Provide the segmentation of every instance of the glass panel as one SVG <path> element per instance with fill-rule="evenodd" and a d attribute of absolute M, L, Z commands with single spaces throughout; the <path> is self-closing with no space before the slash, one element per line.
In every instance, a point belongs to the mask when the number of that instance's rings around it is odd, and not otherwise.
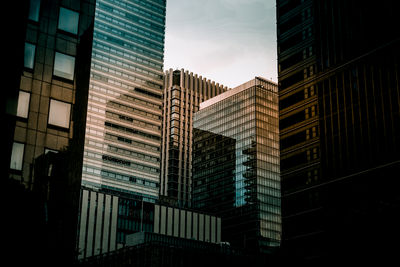
<path fill-rule="evenodd" d="M 53 73 L 54 75 L 59 77 L 64 78 L 71 80 L 73 80 L 74 75 L 75 59 L 74 57 L 70 56 L 60 53 L 56 52 L 55 55 L 54 69 Z"/>
<path fill-rule="evenodd" d="M 24 61 L 24 67 L 31 69 L 33 69 L 34 64 L 35 52 L 35 45 L 29 43 L 25 43 Z"/>
<path fill-rule="evenodd" d="M 68 103 L 61 102 L 56 100 L 51 100 L 50 104 L 50 108 L 49 115 L 48 123 L 52 125 L 61 127 L 65 128 L 69 128 L 70 116 L 70 111 L 71 105 Z"/>
<path fill-rule="evenodd" d="M 78 34 L 78 29 L 79 13 L 75 12 L 71 10 L 67 9 L 61 7 L 60 10 L 58 25 L 58 29 L 74 34 Z"/>
<path fill-rule="evenodd" d="M 11 157 L 10 168 L 16 170 L 22 170 L 23 160 L 24 148 L 24 144 L 15 142 L 13 144 Z"/>
<path fill-rule="evenodd" d="M 29 106 L 30 97 L 30 93 L 24 92 L 25 91 L 20 91 L 19 94 L 18 103 L 17 116 L 20 117 L 24 118 L 28 118 Z"/>
<path fill-rule="evenodd" d="M 27 17 L 31 20 L 38 22 L 39 20 L 40 4 L 40 0 L 31 0 L 30 2 L 29 17 Z"/>

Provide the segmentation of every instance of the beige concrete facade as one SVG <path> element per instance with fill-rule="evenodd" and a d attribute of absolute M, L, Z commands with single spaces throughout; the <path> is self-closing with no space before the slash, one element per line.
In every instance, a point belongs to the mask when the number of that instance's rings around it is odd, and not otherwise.
<path fill-rule="evenodd" d="M 160 196 L 166 196 L 171 200 L 176 201 L 185 207 L 190 202 L 192 147 L 192 123 L 193 113 L 198 110 L 201 102 L 216 96 L 228 90 L 227 87 L 198 75 L 183 69 L 177 70 L 170 69 L 165 72 L 164 86 L 162 135 Z"/>

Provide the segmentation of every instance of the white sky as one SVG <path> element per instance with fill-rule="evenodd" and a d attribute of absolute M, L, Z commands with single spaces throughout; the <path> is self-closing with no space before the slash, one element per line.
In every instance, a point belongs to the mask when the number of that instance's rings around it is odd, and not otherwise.
<path fill-rule="evenodd" d="M 261 76 L 277 83 L 276 21 L 275 0 L 167 0 L 166 27 L 164 69 L 184 69 L 229 87 L 233 88 L 250 80 L 257 76 Z"/>

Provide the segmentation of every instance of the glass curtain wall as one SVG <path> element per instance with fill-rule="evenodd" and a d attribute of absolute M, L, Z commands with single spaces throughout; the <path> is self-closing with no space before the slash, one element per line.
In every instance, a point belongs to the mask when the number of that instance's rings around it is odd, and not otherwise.
<path fill-rule="evenodd" d="M 92 58 L 85 145 L 82 185 L 93 188 L 101 188 L 107 191 L 133 193 L 148 201 L 155 201 L 158 197 L 159 186 L 160 144 L 161 140 L 160 133 L 162 111 L 163 65 L 165 10 L 166 4 L 165 0 L 140 1 L 136 0 L 125 1 L 115 0 L 98 0 L 96 4 Z"/>

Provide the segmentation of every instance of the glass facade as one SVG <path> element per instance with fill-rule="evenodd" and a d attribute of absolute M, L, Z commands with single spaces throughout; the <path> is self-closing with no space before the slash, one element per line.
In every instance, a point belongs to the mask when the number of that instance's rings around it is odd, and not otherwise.
<path fill-rule="evenodd" d="M 198 112 L 194 114 L 193 159 L 193 194 L 192 199 L 193 207 L 215 213 L 222 217 L 222 240 L 231 242 L 236 245 L 249 247 L 253 245 L 257 247 L 270 246 L 280 246 L 281 218 L 279 150 L 278 117 L 278 104 L 277 85 L 257 77 L 253 80 L 218 96 L 202 103 Z"/>
<path fill-rule="evenodd" d="M 128 1 L 114 0 L 101 0 L 96 2 L 91 71 L 90 77 L 89 94 L 82 180 L 83 185 L 92 188 L 104 188 L 108 190 L 133 193 L 149 201 L 153 202 L 158 198 L 160 165 L 160 131 L 162 115 L 163 61 L 165 13 L 165 0 L 146 1 L 132 0 Z"/>

